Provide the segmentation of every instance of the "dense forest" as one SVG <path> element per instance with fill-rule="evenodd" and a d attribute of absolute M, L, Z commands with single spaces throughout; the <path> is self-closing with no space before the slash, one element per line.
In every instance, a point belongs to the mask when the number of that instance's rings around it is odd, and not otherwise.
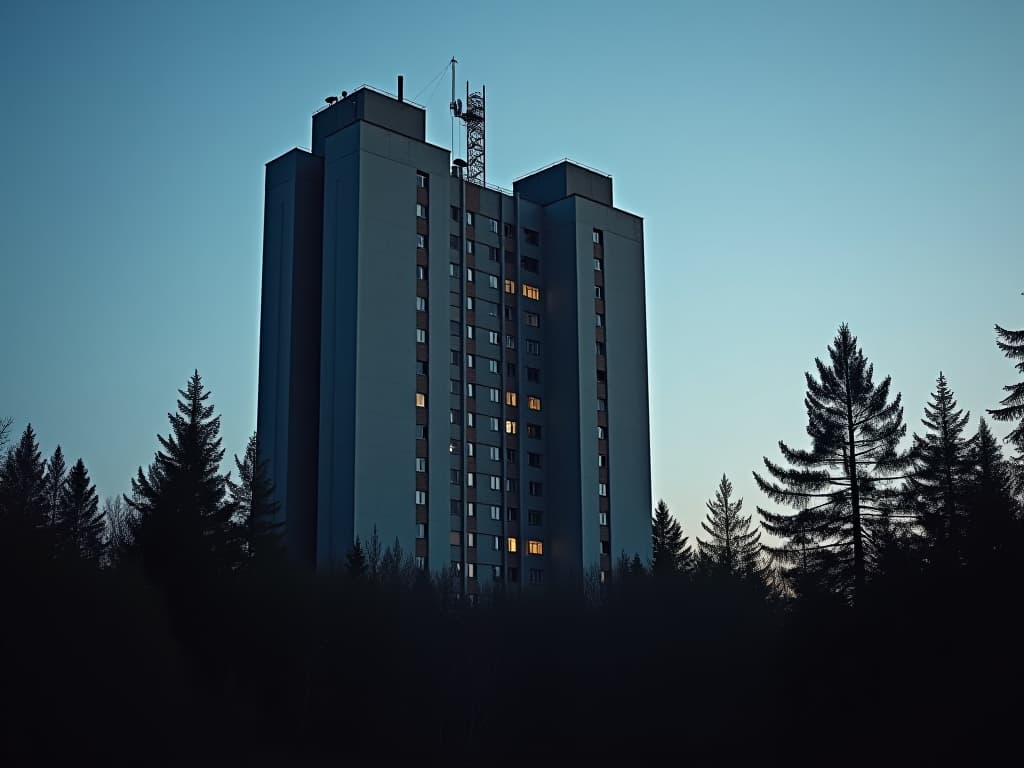
<path fill-rule="evenodd" d="M 1013 428 L 1004 443 L 981 417 L 973 425 L 943 373 L 912 432 L 891 378 L 879 376 L 845 324 L 806 377 L 807 445 L 778 444 L 753 474 L 765 504 L 746 514 L 729 478 L 710 479 L 706 518 L 698 531 L 684 531 L 663 500 L 652 510 L 652 561 L 623 552 L 609 585 L 589 584 L 578 593 L 492 594 L 472 607 L 458 601 L 444 574 L 421 574 L 397 542 L 361 541 L 338 573 L 314 573 L 289 563 L 255 435 L 227 467 L 218 416 L 198 372 L 189 379 L 150 465 L 139 470 L 126 495 L 100 501 L 83 459 L 68 460 L 58 445 L 46 459 L 31 427 L 0 421 L 0 551 L 3 597 L 0 751 L 16 764 L 74 759 L 77 763 L 192 764 L 416 764 L 630 763 L 646 759 L 702 764 L 908 764 L 987 763 L 1012 744 L 1021 722 L 1021 636 L 1024 536 L 1024 332 L 996 327 L 996 343 L 1019 374 L 987 414 Z"/>

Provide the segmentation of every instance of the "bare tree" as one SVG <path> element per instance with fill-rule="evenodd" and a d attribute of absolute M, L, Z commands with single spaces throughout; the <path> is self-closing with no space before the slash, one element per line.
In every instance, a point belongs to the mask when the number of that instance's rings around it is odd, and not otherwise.
<path fill-rule="evenodd" d="M 0 418 L 0 452 L 5 447 L 8 441 L 11 427 L 13 423 L 13 419 L 9 416 L 4 418 Z"/>

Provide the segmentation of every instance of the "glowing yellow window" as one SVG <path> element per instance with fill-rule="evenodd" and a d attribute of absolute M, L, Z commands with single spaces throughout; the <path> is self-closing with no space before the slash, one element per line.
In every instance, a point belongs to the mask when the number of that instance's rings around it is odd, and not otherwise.
<path fill-rule="evenodd" d="M 508 537 L 507 541 L 508 543 L 508 551 L 512 553 L 517 552 L 517 539 L 514 537 Z"/>
<path fill-rule="evenodd" d="M 534 555 L 543 555 L 543 543 L 538 540 L 528 540 L 528 550 L 529 554 Z"/>
<path fill-rule="evenodd" d="M 507 434 L 517 434 L 517 421 L 513 419 L 508 419 L 505 426 Z"/>
<path fill-rule="evenodd" d="M 540 292 L 539 288 L 528 284 L 522 284 L 522 290 L 523 296 L 530 299 L 536 300 L 540 300 Z"/>
<path fill-rule="evenodd" d="M 530 410 L 539 411 L 541 410 L 541 398 L 534 396 L 530 396 L 528 399 L 528 405 Z"/>
<path fill-rule="evenodd" d="M 426 406 L 426 395 L 422 393 L 416 393 L 416 405 L 418 408 L 422 408 Z"/>
<path fill-rule="evenodd" d="M 515 294 L 516 290 L 516 284 L 514 280 L 505 279 L 505 292 L 511 294 Z"/>
<path fill-rule="evenodd" d="M 513 407 L 517 405 L 517 393 L 509 391 L 510 392 L 506 392 L 506 404 Z"/>

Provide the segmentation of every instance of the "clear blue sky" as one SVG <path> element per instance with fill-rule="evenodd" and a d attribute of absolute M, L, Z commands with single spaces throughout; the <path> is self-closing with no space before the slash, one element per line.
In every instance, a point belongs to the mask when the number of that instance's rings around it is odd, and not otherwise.
<path fill-rule="evenodd" d="M 460 76 L 488 86 L 488 180 L 500 185 L 565 155 L 614 175 L 616 204 L 645 217 L 654 495 L 666 499 L 692 535 L 721 472 L 729 473 L 750 509 L 762 502 L 749 474 L 782 438 L 804 446 L 803 374 L 847 320 L 881 374 L 892 374 L 913 430 L 940 367 L 973 415 L 995 404 L 1015 373 L 993 344 L 992 323 L 1024 328 L 1024 4 L 1017 2 L 896 2 L 432 3 L 7 2 L 0 7 L 0 138 L 4 151 L 0 206 L 0 413 L 35 425 L 47 454 L 59 441 L 71 457 L 83 456 L 103 496 L 125 491 L 137 466 L 150 462 L 179 388 L 197 367 L 214 393 L 229 454 L 242 451 L 255 422 L 264 163 L 295 145 L 309 146 L 310 116 L 326 95 L 366 83 L 393 91 L 396 73 L 405 74 L 407 96 L 414 97 L 454 53 Z M 448 81 L 418 98 L 428 106 L 428 139 L 449 145 Z"/>

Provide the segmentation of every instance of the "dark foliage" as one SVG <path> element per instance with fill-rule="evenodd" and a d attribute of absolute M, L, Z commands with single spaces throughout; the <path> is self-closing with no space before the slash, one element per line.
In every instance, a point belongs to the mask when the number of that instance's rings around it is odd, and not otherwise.
<path fill-rule="evenodd" d="M 1016 383 L 1004 386 L 1007 395 L 1002 399 L 1000 408 L 988 410 L 994 419 L 1014 424 L 1013 429 L 1006 439 L 1015 446 L 1017 454 L 1014 458 L 1016 474 L 1016 489 L 1019 496 L 1024 500 L 1024 379 Z M 1008 330 L 996 324 L 997 345 L 1007 358 L 1016 362 L 1015 369 L 1024 376 L 1024 330 Z"/>
<path fill-rule="evenodd" d="M 283 521 L 278 519 L 279 508 L 273 497 L 273 484 L 269 478 L 265 462 L 260 461 L 257 436 L 255 432 L 249 439 L 242 461 L 235 455 L 234 460 L 239 478 L 238 483 L 226 478 L 235 517 L 234 521 L 241 539 L 240 548 L 246 561 L 251 564 L 260 564 L 278 559 L 283 556 Z"/>
<path fill-rule="evenodd" d="M 666 578 L 689 571 L 692 566 L 693 556 L 692 549 L 688 544 L 688 538 L 684 536 L 681 524 L 672 516 L 668 507 L 664 500 L 659 500 L 652 516 L 652 550 L 651 573 L 657 578 Z"/>
<path fill-rule="evenodd" d="M 59 516 L 56 521 L 57 549 L 62 556 L 79 558 L 97 565 L 103 560 L 105 553 L 106 520 L 100 508 L 95 486 L 91 484 L 87 470 L 82 459 L 78 459 L 68 474 L 62 490 Z"/>
<path fill-rule="evenodd" d="M 741 515 L 743 499 L 732 500 L 733 485 L 723 473 L 714 499 L 706 502 L 708 513 L 706 520 L 700 524 L 709 537 L 706 541 L 698 537 L 698 561 L 702 571 L 743 578 L 762 580 L 767 579 L 767 565 L 760 541 L 760 532 L 756 527 L 751 530 L 751 517 Z"/>

